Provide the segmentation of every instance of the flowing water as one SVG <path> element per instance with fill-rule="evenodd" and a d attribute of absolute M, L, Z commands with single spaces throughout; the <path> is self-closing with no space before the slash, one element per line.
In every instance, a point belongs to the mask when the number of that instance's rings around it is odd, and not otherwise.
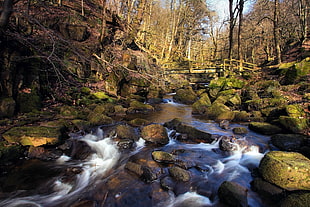
<path fill-rule="evenodd" d="M 142 139 L 136 142 L 135 149 L 129 152 L 121 152 L 112 137 L 107 137 L 102 129 L 98 128 L 96 132 L 83 136 L 75 136 L 71 138 L 87 143 L 92 152 L 85 161 L 75 160 L 63 154 L 50 168 L 61 169 L 70 169 L 75 172 L 70 174 L 70 179 L 65 179 L 64 174 L 58 175 L 30 191 L 20 190 L 6 195 L 7 198 L 0 200 L 0 206 L 16 207 L 21 206 L 31 207 L 38 206 L 70 206 L 80 200 L 96 201 L 96 206 L 144 206 L 148 202 L 137 201 L 146 194 L 150 185 L 155 186 L 159 183 L 146 184 L 124 171 L 124 163 L 131 157 L 149 149 Z M 223 153 L 219 148 L 219 141 L 209 144 L 204 143 L 194 144 L 188 144 L 177 141 L 171 137 L 168 145 L 158 148 L 168 152 L 181 150 L 186 153 L 178 153 L 179 158 L 188 163 L 195 162 L 196 168 L 190 168 L 191 173 L 196 178 L 185 191 L 177 193 L 167 192 L 157 199 L 152 198 L 151 206 L 164 206 L 173 207 L 188 206 L 192 207 L 205 206 L 222 206 L 219 202 L 217 196 L 217 189 L 223 181 L 234 181 L 248 189 L 248 202 L 251 207 L 267 206 L 251 188 L 250 183 L 252 179 L 251 173 L 255 170 L 264 154 L 268 151 L 268 137 L 250 131 L 242 139 L 248 142 L 248 146 L 239 146 L 236 151 Z M 166 102 L 160 105 L 161 110 L 148 115 L 139 116 L 157 123 L 163 123 L 179 117 L 184 122 L 209 133 L 219 135 L 233 136 L 232 128 L 241 125 L 233 123 L 228 130 L 221 129 L 217 123 L 192 116 L 190 106 L 174 103 L 169 97 Z M 130 194 L 130 200 L 119 202 L 126 194 Z M 113 190 L 110 186 L 120 186 L 124 189 Z M 132 197 L 136 197 L 136 201 L 131 201 Z"/>

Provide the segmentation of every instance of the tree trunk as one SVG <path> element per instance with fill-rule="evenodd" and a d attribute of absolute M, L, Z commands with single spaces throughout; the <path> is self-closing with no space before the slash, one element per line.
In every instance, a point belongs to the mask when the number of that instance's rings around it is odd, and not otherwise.
<path fill-rule="evenodd" d="M 228 59 L 231 59 L 232 57 L 233 40 L 233 35 L 234 23 L 234 19 L 233 4 L 233 0 L 229 0 L 229 13 L 230 17 L 229 22 L 229 44 Z"/>
<path fill-rule="evenodd" d="M 13 8 L 13 0 L 4 0 L 3 9 L 1 13 L 0 20 L 0 28 L 2 28 L 6 27 L 9 21 L 9 19 L 11 15 Z"/>
<path fill-rule="evenodd" d="M 278 64 L 281 64 L 281 50 L 279 40 L 279 27 L 278 23 L 279 19 L 279 0 L 274 0 L 274 15 L 273 24 L 274 42 L 276 53 L 276 60 Z"/>
<path fill-rule="evenodd" d="M 240 0 L 239 5 L 239 20 L 238 35 L 238 58 L 239 60 L 243 59 L 242 56 L 241 46 L 242 30 L 243 16 L 244 0 Z"/>

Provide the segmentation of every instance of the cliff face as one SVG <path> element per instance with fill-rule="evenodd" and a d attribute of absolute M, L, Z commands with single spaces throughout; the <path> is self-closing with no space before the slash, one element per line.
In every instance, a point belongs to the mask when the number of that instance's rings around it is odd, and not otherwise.
<path fill-rule="evenodd" d="M 86 86 L 98 90 L 102 90 L 116 96 L 126 96 L 133 93 L 144 96 L 150 85 L 151 80 L 158 70 L 154 70 L 155 63 L 133 43 L 133 35 L 124 22 L 114 13 L 103 8 L 100 1 L 84 1 L 83 8 L 81 2 L 63 1 L 31 1 L 21 0 L 16 3 L 7 26 L 0 29 L 0 57 L 2 61 L 0 65 L 0 111 L 0 117 L 10 116 L 15 112 L 26 112 L 40 108 L 43 100 L 51 99 L 63 101 L 67 91 L 72 88 Z M 5 113 L 9 108 L 11 113 Z M 27 107 L 23 107 L 27 101 Z"/>

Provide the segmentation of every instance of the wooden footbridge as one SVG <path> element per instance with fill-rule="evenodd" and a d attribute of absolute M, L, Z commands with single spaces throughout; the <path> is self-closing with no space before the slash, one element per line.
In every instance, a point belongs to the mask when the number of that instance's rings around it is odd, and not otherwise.
<path fill-rule="evenodd" d="M 162 67 L 164 68 L 165 74 L 165 75 L 180 74 L 216 74 L 219 76 L 223 76 L 225 73 L 230 72 L 236 72 L 253 71 L 261 69 L 255 64 L 246 62 L 241 60 L 231 59 L 226 59 L 222 61 L 210 61 L 206 62 L 190 61 L 186 61 L 178 63 L 174 62 L 170 62 L 164 63 Z"/>

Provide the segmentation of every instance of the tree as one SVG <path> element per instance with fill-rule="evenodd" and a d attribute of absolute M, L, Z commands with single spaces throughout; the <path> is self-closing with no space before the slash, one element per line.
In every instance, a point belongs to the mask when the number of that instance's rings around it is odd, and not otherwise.
<path fill-rule="evenodd" d="M 4 0 L 3 7 L 0 18 L 0 28 L 2 28 L 6 26 L 7 26 L 8 22 L 13 10 L 13 0 Z"/>

